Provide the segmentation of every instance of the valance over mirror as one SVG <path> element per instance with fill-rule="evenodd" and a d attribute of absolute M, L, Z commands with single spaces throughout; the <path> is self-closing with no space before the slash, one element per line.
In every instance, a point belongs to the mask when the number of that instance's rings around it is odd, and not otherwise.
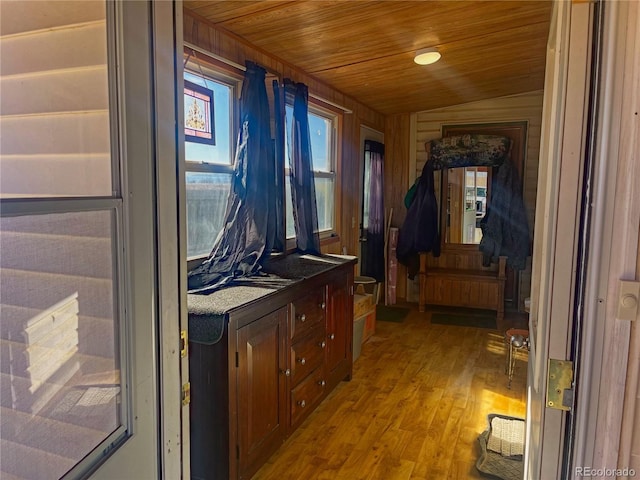
<path fill-rule="evenodd" d="M 467 134 L 466 135 L 452 136 L 442 138 L 429 142 L 430 146 L 429 156 L 433 166 L 433 170 L 437 170 L 460 167 L 484 166 L 489 167 L 498 167 L 503 164 L 510 151 L 511 141 L 508 137 L 495 135 Z"/>

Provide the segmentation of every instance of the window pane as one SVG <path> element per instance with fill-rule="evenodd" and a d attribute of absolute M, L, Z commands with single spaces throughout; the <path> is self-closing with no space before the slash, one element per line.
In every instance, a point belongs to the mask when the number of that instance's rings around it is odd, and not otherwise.
<path fill-rule="evenodd" d="M 2 2 L 3 27 L 15 33 L 0 39 L 2 54 L 2 92 L 0 104 L 0 170 L 0 197 L 93 196 L 111 196 L 113 192 L 112 181 L 107 60 L 106 9 L 104 2 Z"/>
<path fill-rule="evenodd" d="M 312 164 L 314 171 L 332 172 L 332 162 L 330 157 L 331 149 L 331 120 L 313 113 L 309 112 L 308 117 L 311 142 L 312 158 Z M 291 138 L 291 133 L 293 114 L 293 107 L 290 105 L 285 105 L 285 122 L 287 139 Z M 289 160 L 288 146 L 289 140 L 285 144 L 285 163 Z"/>
<path fill-rule="evenodd" d="M 188 257 L 200 256 L 209 254 L 216 238 L 223 226 L 226 206 L 231 184 L 232 174 L 191 172 L 186 172 L 187 229 L 187 253 Z"/>
<path fill-rule="evenodd" d="M 332 119 L 320 115 L 310 111 L 308 115 L 311 141 L 312 157 L 312 164 L 314 172 L 332 173 L 334 163 L 332 158 L 333 152 L 332 147 Z M 333 177 L 329 178 L 316 176 L 315 181 L 319 232 L 333 230 L 334 224 L 333 220 L 334 212 L 334 182 Z M 288 164 L 289 160 L 288 139 L 285 143 L 286 185 L 286 238 L 295 238 L 295 227 L 293 222 L 291 190 Z M 293 110 L 292 105 L 285 105 L 285 120 L 287 139 L 291 138 Z"/>
<path fill-rule="evenodd" d="M 0 465 L 0 477 L 21 478 L 59 478 L 95 448 L 121 425 L 121 389 L 117 316 L 114 312 L 114 219 L 111 211 L 99 211 L 1 218 L 0 267 L 0 356 L 0 379 L 2 455 Z"/>
<path fill-rule="evenodd" d="M 295 228 L 293 216 L 293 208 L 291 190 L 291 180 L 289 174 L 285 174 L 285 185 L 286 207 L 286 237 L 287 239 L 295 237 Z"/>
<path fill-rule="evenodd" d="M 319 231 L 333 230 L 334 224 L 333 220 L 334 214 L 334 182 L 332 178 L 320 178 L 316 177 L 315 182 L 317 209 Z"/>
<path fill-rule="evenodd" d="M 204 144 L 186 141 L 185 144 L 185 158 L 188 162 L 209 163 L 228 165 L 232 163 L 231 135 L 232 111 L 232 87 L 218 82 L 208 78 L 205 80 L 202 76 L 185 71 L 184 79 L 207 88 L 213 91 L 214 117 L 214 125 L 215 145 Z"/>
<path fill-rule="evenodd" d="M 310 112 L 308 116 L 309 118 L 309 127 L 311 140 L 311 144 L 313 164 L 313 170 L 318 171 L 329 172 L 333 170 L 330 157 L 331 147 L 331 121 L 324 117 L 322 117 Z"/>
<path fill-rule="evenodd" d="M 315 178 L 316 198 L 318 221 L 318 227 L 320 232 L 333 230 L 333 226 L 334 211 L 333 207 L 334 203 L 334 183 L 333 178 Z M 287 203 L 286 206 L 286 238 L 290 239 L 295 237 L 295 228 L 293 216 L 293 209 L 291 191 L 290 177 L 287 175 L 285 179 L 285 190 Z"/>

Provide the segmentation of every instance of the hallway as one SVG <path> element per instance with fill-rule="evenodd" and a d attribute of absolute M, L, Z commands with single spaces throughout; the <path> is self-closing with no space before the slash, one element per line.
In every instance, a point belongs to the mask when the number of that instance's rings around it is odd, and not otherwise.
<path fill-rule="evenodd" d="M 508 379 L 504 372 L 506 349 L 503 333 L 496 330 L 430 324 L 430 312 L 422 313 L 413 308 L 403 323 L 377 322 L 375 335 L 363 345 L 361 355 L 354 365 L 353 380 L 342 383 L 305 422 L 253 478 L 262 480 L 325 479 L 353 480 L 358 479 L 458 479 L 481 478 L 474 465 L 480 453 L 477 437 L 487 426 L 487 414 L 495 413 L 524 418 L 526 407 L 526 356 L 518 356 L 511 391 L 507 387 Z"/>

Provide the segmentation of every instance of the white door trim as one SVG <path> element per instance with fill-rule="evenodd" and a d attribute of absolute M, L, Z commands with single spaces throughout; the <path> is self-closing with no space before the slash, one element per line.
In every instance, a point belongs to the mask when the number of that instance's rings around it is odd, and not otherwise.
<path fill-rule="evenodd" d="M 543 113 L 538 190 L 532 268 L 532 282 L 530 322 L 530 337 L 532 344 L 529 366 L 527 401 L 527 423 L 525 461 L 525 477 L 551 479 L 561 476 L 566 414 L 559 410 L 546 408 L 547 359 L 552 358 L 562 360 L 569 359 L 573 313 L 578 237 L 580 230 L 579 218 L 586 129 L 589 71 L 588 67 L 592 4 L 556 1 L 554 5 L 548 47 Z"/>
<path fill-rule="evenodd" d="M 600 469 L 623 469 L 630 466 L 630 432 L 633 428 L 633 408 L 624 400 L 629 356 L 630 322 L 616 319 L 619 279 L 635 280 L 638 249 L 640 218 L 640 159 L 637 152 L 640 147 L 640 122 L 637 115 L 640 110 L 640 66 L 639 47 L 640 8 L 636 2 L 606 2 L 604 12 L 605 20 L 601 90 L 599 101 L 601 120 L 598 126 L 596 161 L 597 169 L 595 182 L 593 248 L 590 254 L 596 261 L 589 275 L 587 298 L 592 300 L 585 305 L 586 326 L 590 326 L 591 333 L 583 345 L 584 357 L 590 361 L 581 372 L 580 383 L 583 393 L 579 398 L 577 409 L 580 419 L 576 436 L 573 466 Z M 620 452 L 622 438 L 627 438 L 626 452 Z M 637 381 L 633 385 L 636 394 Z"/>

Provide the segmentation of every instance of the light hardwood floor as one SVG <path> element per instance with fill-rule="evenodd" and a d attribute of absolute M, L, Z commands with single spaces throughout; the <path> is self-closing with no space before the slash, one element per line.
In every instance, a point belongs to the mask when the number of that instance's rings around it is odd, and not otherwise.
<path fill-rule="evenodd" d="M 474 467 L 479 454 L 477 436 L 487 428 L 487 414 L 496 413 L 525 418 L 526 354 L 518 356 L 511 390 L 507 388 L 508 379 L 504 372 L 506 349 L 503 331 L 430 324 L 430 312 L 419 313 L 415 307 L 403 323 L 378 322 L 375 335 L 363 345 L 361 355 L 354 365 L 353 379 L 349 382 L 342 382 L 305 422 L 254 476 L 253 480 L 317 479 L 338 480 L 373 479 L 385 480 L 404 479 L 465 479 L 482 478 Z M 520 326 L 517 319 L 512 326 Z"/>

